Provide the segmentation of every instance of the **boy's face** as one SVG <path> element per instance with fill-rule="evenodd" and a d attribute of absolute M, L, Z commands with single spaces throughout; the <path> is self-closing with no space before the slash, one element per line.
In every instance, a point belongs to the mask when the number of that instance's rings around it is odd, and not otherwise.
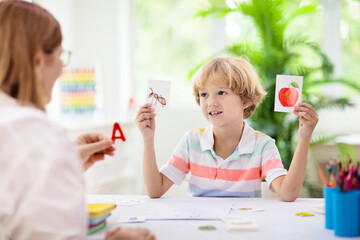
<path fill-rule="evenodd" d="M 241 99 L 239 95 L 235 94 L 224 82 L 207 81 L 203 87 L 199 90 L 200 102 L 200 106 L 203 114 L 206 119 L 215 127 L 228 127 L 237 126 L 243 121 L 243 117 L 244 109 L 249 105 L 244 103 Z"/>

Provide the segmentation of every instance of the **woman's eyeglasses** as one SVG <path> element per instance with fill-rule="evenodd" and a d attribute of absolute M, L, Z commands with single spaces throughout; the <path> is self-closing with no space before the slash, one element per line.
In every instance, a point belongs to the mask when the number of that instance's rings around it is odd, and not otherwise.
<path fill-rule="evenodd" d="M 62 60 L 63 67 L 66 67 L 69 63 L 71 55 L 71 51 L 65 50 L 63 50 L 60 56 L 61 62 Z"/>

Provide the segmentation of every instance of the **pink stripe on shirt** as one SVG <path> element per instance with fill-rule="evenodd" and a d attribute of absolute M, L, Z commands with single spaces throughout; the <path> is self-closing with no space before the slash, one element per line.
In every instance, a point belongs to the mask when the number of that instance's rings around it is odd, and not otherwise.
<path fill-rule="evenodd" d="M 228 169 L 214 168 L 196 164 L 192 162 L 191 163 L 191 173 L 196 176 L 211 179 L 222 179 L 228 181 L 235 181 L 252 180 L 259 179 L 260 177 L 259 168 L 239 169 Z"/>
<path fill-rule="evenodd" d="M 280 159 L 269 159 L 271 160 L 267 160 L 262 166 L 261 174 L 261 178 L 263 179 L 265 178 L 268 171 L 275 168 L 281 168 L 282 170 L 283 166 L 283 165 Z"/>
<path fill-rule="evenodd" d="M 188 173 L 190 169 L 189 168 L 189 163 L 182 159 L 183 158 L 177 157 L 177 156 L 173 154 L 170 159 L 169 162 L 169 164 L 173 166 L 179 170 L 185 173 Z"/>
<path fill-rule="evenodd" d="M 179 157 L 172 155 L 168 163 L 184 173 L 188 173 L 190 169 L 193 175 L 209 179 L 221 179 L 229 181 L 234 181 L 253 180 L 260 179 L 259 168 L 242 169 L 225 169 L 209 167 L 201 165 L 196 164 L 192 162 L 189 170 L 189 163 Z"/>

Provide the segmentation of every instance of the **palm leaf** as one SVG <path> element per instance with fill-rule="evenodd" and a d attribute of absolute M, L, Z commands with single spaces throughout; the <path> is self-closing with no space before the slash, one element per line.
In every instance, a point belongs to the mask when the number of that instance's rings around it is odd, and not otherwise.
<path fill-rule="evenodd" d="M 345 135 L 339 134 L 328 134 L 318 133 L 314 133 L 311 138 L 310 146 L 313 146 L 325 143 L 332 141 L 334 141 L 339 137 L 344 136 Z"/>
<path fill-rule="evenodd" d="M 288 69 L 291 75 L 306 76 L 307 76 L 319 70 L 317 69 L 319 68 L 313 67 L 307 66 L 307 65 L 301 62 L 300 57 L 298 54 L 293 54 L 295 55 L 291 55 L 289 59 L 285 64 L 285 68 Z M 304 81 L 303 91 L 307 90 L 306 89 L 306 78 Z"/>
<path fill-rule="evenodd" d="M 287 22 L 286 26 L 287 25 L 296 18 L 305 14 L 312 14 L 317 12 L 318 10 L 318 6 L 315 4 L 310 4 L 312 5 L 307 5 L 296 9 L 290 16 L 291 17 L 288 17 L 286 21 Z"/>
<path fill-rule="evenodd" d="M 321 96 L 317 96 L 317 97 L 316 101 L 312 101 L 312 104 L 314 108 L 318 110 L 325 109 L 344 109 L 347 107 L 354 107 L 354 103 L 351 102 L 350 99 L 349 99 L 345 97 L 341 98 L 331 97 L 322 96 L 321 94 Z"/>
<path fill-rule="evenodd" d="M 248 41 L 245 41 L 241 43 L 236 43 L 226 48 L 226 51 L 231 55 L 236 56 L 240 56 L 244 57 L 250 61 L 253 65 L 258 66 L 262 64 L 262 55 L 260 49 L 258 48 L 252 43 Z"/>
<path fill-rule="evenodd" d="M 297 47 L 305 47 L 312 50 L 314 54 L 318 56 L 320 58 L 321 64 L 320 68 L 318 68 L 323 74 L 325 78 L 329 78 L 330 76 L 333 72 L 333 65 L 328 58 L 322 51 L 320 45 L 314 42 L 307 39 L 303 36 L 290 36 L 285 42 L 285 48 L 289 51 L 294 48 Z"/>
<path fill-rule="evenodd" d="M 344 143 L 336 143 L 341 160 L 343 164 L 346 164 L 346 161 L 349 156 L 352 161 L 354 162 L 352 163 L 356 163 L 356 154 L 355 149 L 352 145 Z"/>
<path fill-rule="evenodd" d="M 221 18 L 231 12 L 236 11 L 236 10 L 230 8 L 227 4 L 225 0 L 209 0 L 208 2 L 208 6 L 205 7 L 201 10 L 197 11 L 197 14 L 196 12 L 195 16 L 202 17 L 213 16 L 217 18 Z"/>
<path fill-rule="evenodd" d="M 356 92 L 360 92 L 360 85 L 346 79 L 333 79 L 325 78 L 327 79 L 315 80 L 311 81 L 311 85 L 313 86 L 317 86 L 331 84 L 339 84 L 347 86 L 352 89 L 358 91 Z"/>
<path fill-rule="evenodd" d="M 242 13 L 249 16 L 253 18 L 256 27 L 265 47 L 271 47 L 276 46 L 277 48 L 281 48 L 283 42 L 283 38 L 285 26 L 285 23 L 282 17 L 283 15 L 283 11 L 281 7 L 283 4 L 282 0 L 273 1 L 265 0 L 253 0 L 238 5 Z"/>

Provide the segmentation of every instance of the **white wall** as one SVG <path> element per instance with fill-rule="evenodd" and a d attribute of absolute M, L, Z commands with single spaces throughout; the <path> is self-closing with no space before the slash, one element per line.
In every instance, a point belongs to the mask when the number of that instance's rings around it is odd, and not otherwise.
<path fill-rule="evenodd" d="M 92 0 L 39 0 L 35 1 L 50 11 L 58 20 L 62 27 L 64 37 L 63 48 L 72 51 L 69 67 L 94 67 L 95 63 L 101 63 L 101 80 L 103 89 L 102 96 L 104 100 L 104 113 L 105 117 L 111 116 L 118 116 L 127 117 L 128 109 L 128 100 L 132 91 L 132 87 L 131 82 L 133 65 L 131 57 L 132 41 L 132 0 L 108 0 L 104 1 Z"/>
<path fill-rule="evenodd" d="M 353 109 L 349 107 L 344 110 L 335 109 L 331 109 L 325 110 L 319 112 L 319 122 L 316 128 L 316 132 L 320 132 L 332 134 L 360 134 L 360 97 L 352 99 L 356 105 Z"/>

